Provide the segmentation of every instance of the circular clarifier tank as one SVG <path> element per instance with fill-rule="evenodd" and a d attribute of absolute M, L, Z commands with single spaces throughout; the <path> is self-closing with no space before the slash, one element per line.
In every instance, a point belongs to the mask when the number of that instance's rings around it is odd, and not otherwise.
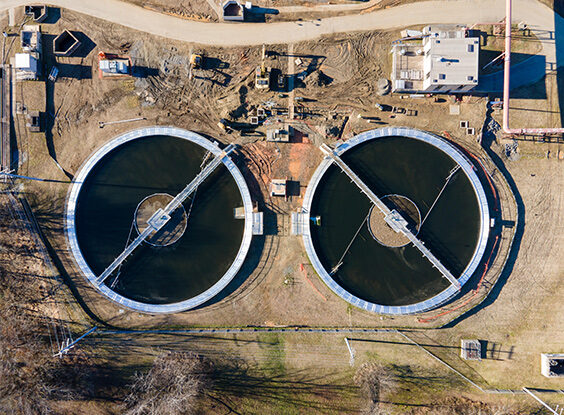
<path fill-rule="evenodd" d="M 101 148 L 83 165 L 72 184 L 67 201 L 66 228 L 70 249 L 82 273 L 98 290 L 112 300 L 131 309 L 151 313 L 167 313 L 183 311 L 203 304 L 221 291 L 235 276 L 242 264 L 249 248 L 252 236 L 252 205 L 249 192 L 243 177 L 231 159 L 215 144 L 193 132 L 171 127 L 155 127 L 135 130 L 115 138 Z M 234 210 L 244 206 L 244 219 L 235 219 Z M 207 168 L 211 172 L 200 182 L 195 178 L 202 177 Z M 109 274 L 112 264 L 117 264 Z"/>
<path fill-rule="evenodd" d="M 472 275 L 480 263 L 487 244 L 489 232 L 489 210 L 484 189 L 472 165 L 460 150 L 438 136 L 418 130 L 406 128 L 384 128 L 363 133 L 333 149 L 334 157 L 326 157 L 314 174 L 304 197 L 303 209 L 312 219 L 303 234 L 306 250 L 314 267 L 326 284 L 337 294 L 350 303 L 367 310 L 385 314 L 407 314 L 421 312 L 438 306 L 455 296 Z M 380 202 L 375 202 L 361 189 L 364 184 Z M 349 174 L 335 161 L 335 157 L 343 161 Z"/>

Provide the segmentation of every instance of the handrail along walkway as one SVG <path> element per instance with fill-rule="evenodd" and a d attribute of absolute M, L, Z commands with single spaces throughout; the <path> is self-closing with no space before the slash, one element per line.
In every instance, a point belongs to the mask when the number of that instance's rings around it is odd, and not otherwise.
<path fill-rule="evenodd" d="M 320 147 L 321 151 L 327 155 L 360 189 L 384 215 L 384 219 L 388 225 L 397 232 L 400 232 L 407 237 L 410 241 L 422 254 L 426 258 L 430 261 L 433 266 L 437 268 L 446 279 L 459 290 L 462 288 L 458 281 L 442 263 L 432 253 L 424 244 L 407 226 L 407 221 L 402 217 L 400 213 L 395 210 L 390 210 L 384 203 L 352 170 L 329 146 L 323 143 Z"/>
<path fill-rule="evenodd" d="M 224 151 L 214 157 L 212 161 L 164 208 L 155 212 L 148 221 L 149 226 L 142 232 L 139 235 L 104 271 L 100 276 L 96 278 L 95 283 L 98 285 L 102 284 L 121 263 L 145 240 L 154 232 L 158 231 L 170 220 L 170 216 L 194 191 L 222 162 L 225 157 L 235 148 L 235 144 L 229 144 Z"/>

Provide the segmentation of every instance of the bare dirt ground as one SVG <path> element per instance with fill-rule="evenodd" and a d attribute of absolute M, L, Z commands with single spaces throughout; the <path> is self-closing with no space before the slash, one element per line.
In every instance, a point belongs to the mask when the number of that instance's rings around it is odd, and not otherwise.
<path fill-rule="evenodd" d="M 322 157 L 316 145 L 326 142 L 332 144 L 366 130 L 389 125 L 407 125 L 442 134 L 488 160 L 476 139 L 458 126 L 465 119 L 478 132 L 484 121 L 487 98 L 467 97 L 457 104 L 448 99 L 419 98 L 405 99 L 399 95 L 377 97 L 375 83 L 390 72 L 389 44 L 399 33 L 370 33 L 347 35 L 294 45 L 290 58 L 287 47 L 275 46 L 265 64 L 286 74 L 290 59 L 300 57 L 302 64 L 295 63 L 295 73 L 307 73 L 292 93 L 302 99 L 292 100 L 297 116 L 293 125 L 305 134 L 296 143 L 265 143 L 266 123 L 248 135 L 250 118 L 259 106 L 282 112 L 268 120 L 274 125 L 277 118 L 283 120 L 291 97 L 287 91 L 262 92 L 254 89 L 254 69 L 260 64 L 261 48 L 211 49 L 161 39 L 64 10 L 56 25 L 43 25 L 43 30 L 52 36 L 65 28 L 84 33 L 84 47 L 78 57 L 59 59 L 60 79 L 50 88 L 43 82 L 21 83 L 16 86 L 16 100 L 31 110 L 45 110 L 47 133 L 29 133 L 22 113 L 15 118 L 20 174 L 56 180 L 52 182 L 20 182 L 45 234 L 59 270 L 64 272 L 86 313 L 76 320 L 87 319 L 119 328 L 147 328 L 217 326 L 288 326 L 413 327 L 421 329 L 448 322 L 451 317 L 424 325 L 414 316 L 397 318 L 374 315 L 352 307 L 329 291 L 309 265 L 300 238 L 289 236 L 290 213 L 300 207 L 306 184 Z M 210 305 L 177 315 L 151 316 L 120 309 L 89 286 L 75 267 L 67 249 L 63 226 L 63 211 L 69 180 L 91 153 L 118 134 L 133 128 L 157 124 L 178 126 L 206 134 L 222 142 L 240 143 L 237 160 L 265 217 L 265 236 L 255 238 L 248 259 L 235 282 Z M 518 239 L 518 255 L 510 260 L 509 272 L 478 311 L 462 316 L 451 329 L 418 331 L 417 340 L 485 387 L 518 388 L 523 385 L 562 390 L 563 382 L 541 377 L 539 352 L 559 352 L 559 318 L 564 310 L 555 294 L 561 286 L 562 222 L 560 143 L 523 141 L 518 146 L 519 161 L 504 159 L 504 142 L 491 145 L 502 162 L 493 178 L 506 168 L 518 191 L 517 202 L 522 203 L 526 224 Z M 284 368 L 321 370 L 335 364 L 343 371 L 349 362 L 342 336 L 331 338 L 283 334 L 271 342 L 284 357 Z M 522 98 L 511 99 L 512 115 L 516 124 L 558 125 L 560 118 L 555 76 L 519 92 Z M 426 374 L 439 369 L 434 361 L 404 342 L 375 336 L 355 344 L 360 361 L 378 358 L 395 365 L 413 365 Z M 135 78 L 126 80 L 98 80 L 97 51 L 129 53 L 139 70 Z M 184 347 L 185 343 L 175 336 L 168 338 L 106 339 L 104 346 L 136 352 L 134 360 L 143 358 L 152 347 Z M 461 337 L 487 340 L 488 359 L 469 364 L 456 357 Z M 287 178 L 296 184 L 288 200 L 269 196 L 269 183 L 272 178 Z M 253 345 L 260 334 L 233 340 L 236 352 L 248 358 L 257 355 L 255 348 L 244 351 L 240 344 Z M 206 53 L 207 67 L 190 71 L 188 64 L 191 52 Z M 415 110 L 416 116 L 378 111 L 375 103 Z M 98 128 L 98 121 L 113 121 L 145 116 L 145 121 Z M 189 337 L 195 349 L 207 350 L 206 337 Z M 224 118 L 234 131 L 229 134 L 217 125 Z M 228 342 L 215 342 L 208 350 L 220 350 Z M 95 354 L 98 339 L 86 343 Z M 425 413 L 406 406 L 403 413 Z M 353 410 L 359 403 L 347 393 Z M 508 222 L 507 233 L 515 231 Z M 433 387 L 420 392 L 424 397 Z M 487 171 L 494 172 L 491 161 Z M 306 342 L 310 351 L 303 352 Z"/>
<path fill-rule="evenodd" d="M 218 6 L 215 1 L 187 0 L 176 1 L 162 0 L 127 0 L 130 2 L 144 8 L 161 12 L 182 18 L 204 21 L 219 21 L 218 14 Z"/>
<path fill-rule="evenodd" d="M 254 12 L 245 18 L 249 21 L 261 21 L 265 22 L 284 21 L 294 21 L 301 20 L 306 21 L 355 13 L 365 13 L 377 10 L 423 0 L 381 0 L 377 1 L 323 0 L 260 0 L 252 3 Z M 125 0 L 141 7 L 182 18 L 203 21 L 223 21 L 222 10 L 223 1 L 215 0 L 196 1 L 192 0 L 173 1 L 167 0 Z M 331 10 L 330 5 L 341 6 L 351 6 L 351 9 L 339 9 Z M 298 6 L 299 12 L 291 9 Z"/>

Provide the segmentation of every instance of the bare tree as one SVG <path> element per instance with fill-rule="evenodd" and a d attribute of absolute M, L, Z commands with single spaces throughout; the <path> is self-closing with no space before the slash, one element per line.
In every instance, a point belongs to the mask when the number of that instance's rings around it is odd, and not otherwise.
<path fill-rule="evenodd" d="M 386 413 L 383 408 L 381 408 L 380 403 L 383 397 L 394 390 L 396 386 L 396 380 L 391 371 L 383 365 L 372 362 L 364 363 L 358 370 L 354 377 L 354 381 L 363 391 L 369 400 L 370 402 L 368 413 L 371 414 L 382 414 Z"/>
<path fill-rule="evenodd" d="M 43 330 L 39 320 L 34 314 L 28 311 L 29 301 L 26 301 L 27 291 L 16 276 L 8 273 L 0 268 L 0 413 L 28 414 L 47 413 L 48 409 L 45 399 L 46 391 L 41 385 L 44 369 L 41 365 L 47 355 L 47 348 L 41 337 Z"/>
<path fill-rule="evenodd" d="M 170 352 L 159 355 L 155 360 L 150 370 L 145 374 L 137 375 L 130 392 L 126 399 L 127 415 L 165 415 L 188 414 L 194 413 L 198 405 L 198 401 L 202 394 L 210 388 L 212 367 L 210 362 L 203 357 L 194 353 L 182 352 Z"/>
<path fill-rule="evenodd" d="M 41 306 L 42 297 L 41 293 L 44 268 L 43 257 L 37 254 L 37 247 L 34 239 L 30 237 L 26 227 L 6 214 L 3 198 L 0 202 L 0 265 L 0 414 L 52 414 L 55 401 L 66 400 L 82 395 L 83 385 L 76 383 L 91 371 L 89 361 L 79 367 L 76 363 L 53 358 L 49 340 L 49 332 L 46 324 L 50 319 Z"/>

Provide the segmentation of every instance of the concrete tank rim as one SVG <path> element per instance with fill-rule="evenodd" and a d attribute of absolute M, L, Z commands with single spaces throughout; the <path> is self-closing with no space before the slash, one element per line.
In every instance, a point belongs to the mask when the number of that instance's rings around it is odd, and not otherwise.
<path fill-rule="evenodd" d="M 384 127 L 363 132 L 336 147 L 334 151 L 339 155 L 356 146 L 368 141 L 389 136 L 401 136 L 420 140 L 432 145 L 445 153 L 459 165 L 466 175 L 472 185 L 478 202 L 480 217 L 479 235 L 473 255 L 458 280 L 461 286 L 469 280 L 480 264 L 489 239 L 490 225 L 490 214 L 486 194 L 470 160 L 455 146 L 440 136 L 429 132 L 407 127 Z M 327 286 L 337 295 L 349 303 L 357 307 L 380 314 L 399 315 L 419 313 L 438 307 L 454 297 L 459 293 L 458 289 L 451 285 L 434 296 L 423 301 L 403 306 L 388 306 L 369 302 L 352 294 L 335 282 L 321 263 L 315 249 L 311 235 L 310 224 L 304 230 L 302 237 L 307 254 L 315 270 Z M 325 157 L 315 171 L 307 187 L 302 206 L 302 212 L 309 213 L 318 184 L 329 167 L 333 164 L 331 159 Z"/>
<path fill-rule="evenodd" d="M 243 176 L 238 168 L 228 155 L 223 158 L 222 163 L 229 171 L 236 183 L 242 198 L 245 213 L 243 237 L 238 251 L 230 267 L 218 281 L 205 291 L 191 298 L 178 302 L 166 304 L 150 304 L 132 300 L 117 293 L 104 284 L 97 286 L 93 280 L 97 277 L 86 262 L 78 243 L 75 227 L 75 214 L 77 201 L 85 179 L 97 163 L 109 153 L 119 146 L 136 139 L 157 135 L 169 136 L 184 139 L 201 146 L 215 155 L 219 155 L 222 151 L 217 144 L 195 132 L 171 126 L 154 126 L 135 129 L 121 134 L 107 142 L 91 154 L 80 167 L 72 182 L 66 198 L 65 207 L 65 232 L 67 245 L 72 254 L 71 256 L 75 264 L 89 283 L 106 297 L 121 306 L 140 312 L 151 314 L 176 313 L 192 309 L 210 300 L 228 285 L 235 277 L 242 265 L 250 248 L 252 237 L 252 214 L 253 208 L 249 189 Z"/>

